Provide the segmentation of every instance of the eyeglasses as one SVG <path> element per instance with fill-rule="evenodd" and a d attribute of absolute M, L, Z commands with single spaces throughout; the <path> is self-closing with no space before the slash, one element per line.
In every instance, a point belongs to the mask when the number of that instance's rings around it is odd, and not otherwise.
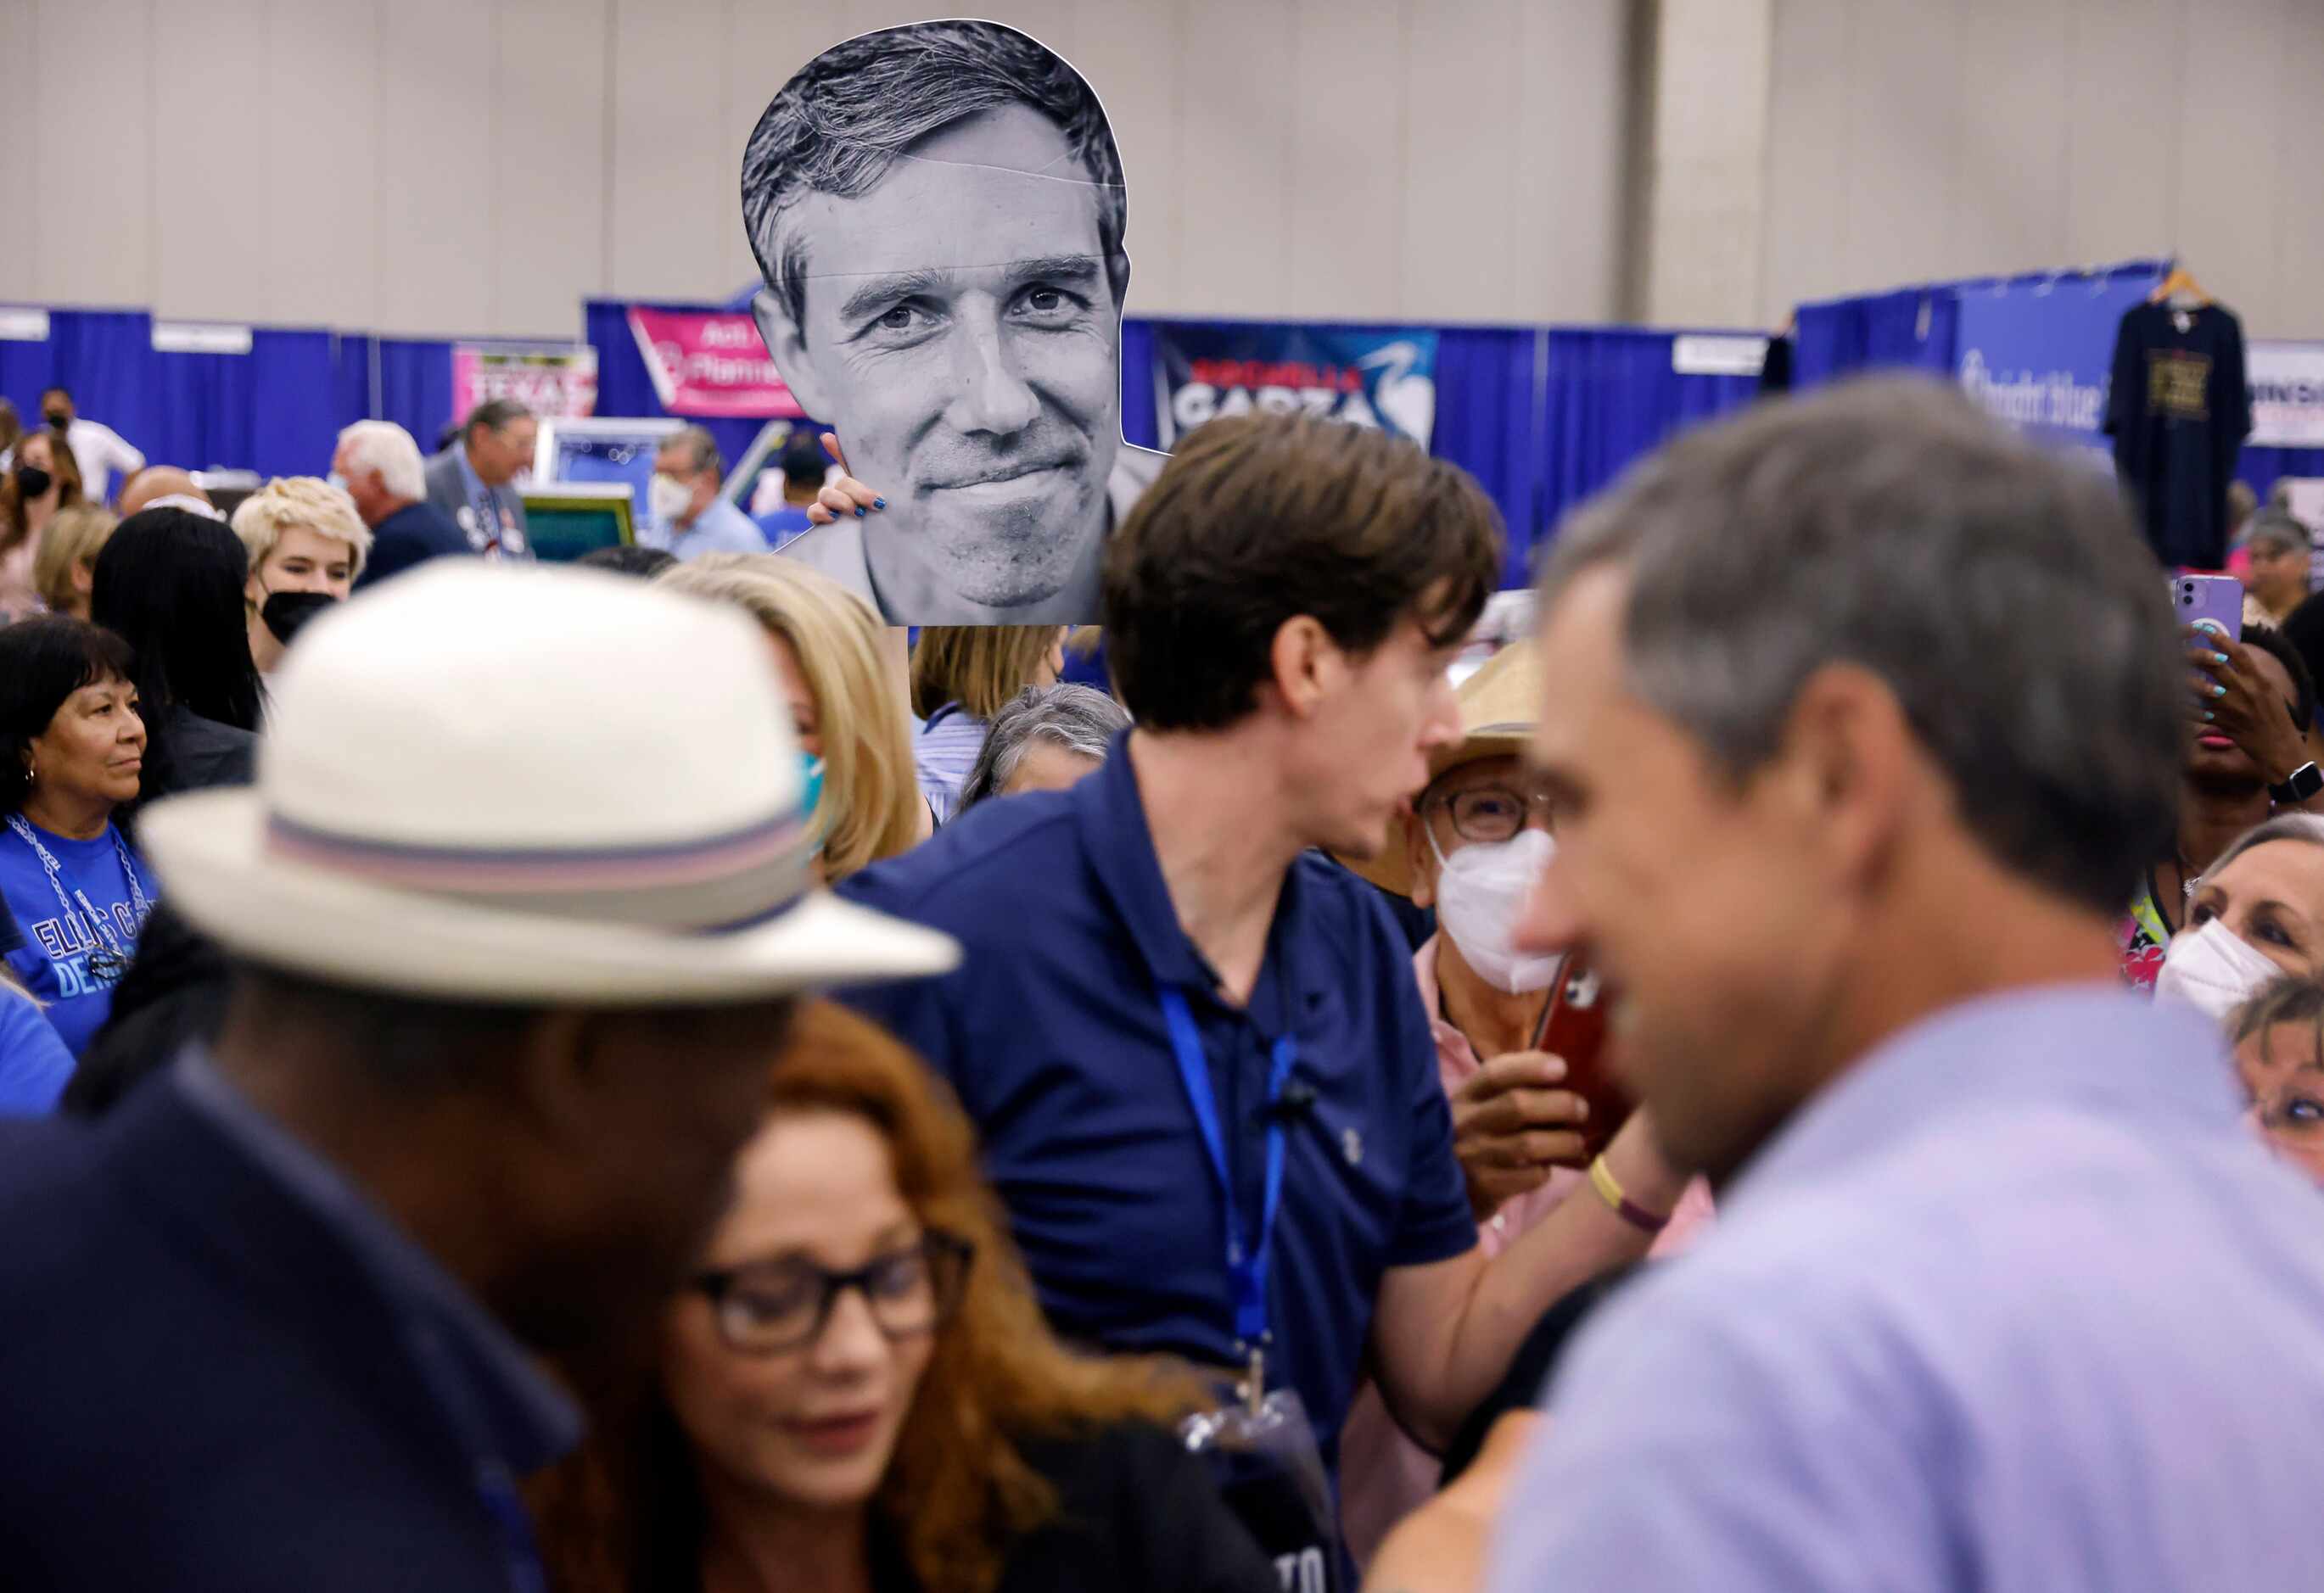
<path fill-rule="evenodd" d="M 1455 833 L 1463 841 L 1478 843 L 1493 843 L 1512 840 L 1525 828 L 1530 813 L 1540 813 L 1546 821 L 1552 812 L 1549 795 L 1543 789 L 1523 792 L 1504 787 L 1480 787 L 1438 795 L 1428 805 L 1449 811 Z"/>
<path fill-rule="evenodd" d="M 933 1230 L 914 1245 L 877 1257 L 854 1271 L 834 1272 L 800 1258 L 757 1263 L 697 1274 L 690 1285 L 709 1297 L 722 1338 L 730 1349 L 743 1354 L 770 1355 L 802 1349 L 819 1339 L 841 1294 L 852 1288 L 862 1294 L 876 1326 L 891 1341 L 929 1332 L 946 1322 L 959 1305 L 973 1254 L 973 1245 L 955 1236 Z"/>

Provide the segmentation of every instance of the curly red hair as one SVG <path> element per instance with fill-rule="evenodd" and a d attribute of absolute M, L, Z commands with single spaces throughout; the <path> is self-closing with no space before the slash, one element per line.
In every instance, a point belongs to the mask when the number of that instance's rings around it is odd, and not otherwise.
<path fill-rule="evenodd" d="M 998 1202 L 978 1172 L 972 1128 L 945 1087 L 918 1058 L 873 1024 L 828 1001 L 806 1004 L 772 1078 L 771 1113 L 842 1111 L 868 1121 L 889 1146 L 899 1191 L 923 1226 L 969 1239 L 975 1250 L 958 1311 L 939 1332 L 875 1504 L 927 1593 L 991 1593 L 1011 1542 L 1047 1522 L 1056 1508 L 1056 1490 L 1023 1458 L 1026 1441 L 1074 1434 L 1126 1420 L 1173 1423 L 1203 1403 L 1203 1386 L 1190 1375 L 1160 1362 L 1091 1358 L 1068 1351 L 1048 1330 Z M 563 1593 L 613 1593 L 633 1588 L 699 1586 L 698 1558 L 706 1521 L 691 1457 L 658 1389 L 635 1387 L 599 1400 L 591 1441 L 530 1488 L 552 1584 Z"/>

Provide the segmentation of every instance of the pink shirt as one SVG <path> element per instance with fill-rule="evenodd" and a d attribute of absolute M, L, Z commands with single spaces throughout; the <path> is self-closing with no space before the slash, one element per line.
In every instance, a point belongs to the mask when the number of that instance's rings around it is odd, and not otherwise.
<path fill-rule="evenodd" d="M 1369 1384 L 1360 1390 L 1342 1432 L 1341 1449 L 1342 1519 L 1347 1543 L 1359 1566 L 1367 1565 L 1389 1531 L 1434 1493 L 1442 1462 L 1405 1435 L 1389 1415 L 1376 1386 Z M 1448 1096 L 1453 1096 L 1483 1065 L 1465 1036 L 1443 1018 L 1436 968 L 1439 940 L 1433 936 L 1414 956 L 1415 975 L 1435 1042 L 1441 1078 Z M 1496 1255 L 1588 1181 L 1581 1169 L 1558 1168 L 1541 1188 L 1507 1202 L 1478 1229 L 1480 1247 L 1488 1258 Z M 1707 1186 L 1698 1178 L 1689 1187 L 1649 1255 L 1659 1257 L 1675 1252 L 1712 1213 Z"/>

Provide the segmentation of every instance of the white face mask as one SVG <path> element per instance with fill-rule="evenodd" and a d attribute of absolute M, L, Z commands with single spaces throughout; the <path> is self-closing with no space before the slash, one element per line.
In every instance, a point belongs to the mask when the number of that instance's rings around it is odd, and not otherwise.
<path fill-rule="evenodd" d="M 2283 972 L 2276 964 L 2230 930 L 2222 920 L 2213 919 L 2194 930 L 2180 934 L 2172 940 L 2154 987 L 2157 999 L 2173 999 L 2194 1006 L 2216 1022 L 2224 1023 L 2232 1012 Z"/>
<path fill-rule="evenodd" d="M 1545 990 L 1554 979 L 1561 958 L 1520 953 L 1512 944 L 1517 921 L 1541 874 L 1554 852 L 1554 842 L 1545 832 L 1529 827 L 1503 843 L 1467 844 L 1446 859 L 1431 827 L 1427 835 L 1442 866 L 1436 888 L 1438 920 L 1470 968 L 1494 988 L 1513 994 Z"/>
<path fill-rule="evenodd" d="M 679 523 L 691 506 L 693 491 L 687 484 L 668 474 L 658 472 L 651 476 L 648 494 L 648 509 L 654 521 L 665 527 L 673 527 Z"/>

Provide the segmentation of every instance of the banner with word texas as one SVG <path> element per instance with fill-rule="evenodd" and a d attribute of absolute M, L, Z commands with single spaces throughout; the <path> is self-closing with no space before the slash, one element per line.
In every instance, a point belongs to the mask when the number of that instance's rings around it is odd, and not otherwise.
<path fill-rule="evenodd" d="M 800 419 L 804 413 L 769 355 L 753 317 L 747 311 L 682 311 L 634 307 L 628 311 L 628 321 L 662 408 L 670 414 L 692 417 Z"/>
<path fill-rule="evenodd" d="M 1988 412 L 2049 445 L 2095 451 L 2111 465 L 2111 448 L 2104 431 L 2112 355 L 2123 316 L 2146 300 L 2160 279 L 2160 271 L 2125 269 L 2091 275 L 2067 273 L 2043 281 L 1963 289 L 1960 295 L 1955 344 L 1957 376 L 1963 389 Z"/>
<path fill-rule="evenodd" d="M 1157 424 L 1163 447 L 1213 418 L 1252 410 L 1304 411 L 1359 425 L 1382 428 L 1430 447 L 1435 405 L 1436 333 L 1424 329 L 1161 321 L 1152 323 Z"/>
<path fill-rule="evenodd" d="M 461 342 L 452 345 L 452 415 L 464 419 L 476 404 L 494 399 L 513 399 L 539 418 L 577 419 L 593 415 L 597 384 L 596 350 L 586 345 L 549 346 Z"/>

